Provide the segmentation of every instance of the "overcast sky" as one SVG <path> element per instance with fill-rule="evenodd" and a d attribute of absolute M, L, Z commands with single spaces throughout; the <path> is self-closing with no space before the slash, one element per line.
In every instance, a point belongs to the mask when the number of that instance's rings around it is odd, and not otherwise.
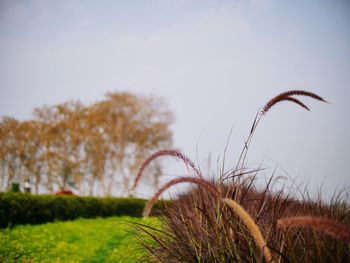
<path fill-rule="evenodd" d="M 325 104 L 307 99 L 302 100 L 311 108 L 311 113 L 287 102 L 275 107 L 263 118 L 253 140 L 248 158 L 250 167 L 254 168 L 262 162 L 271 169 L 264 172 L 267 176 L 271 175 L 276 165 L 280 166 L 293 178 L 307 182 L 313 188 L 322 183 L 326 193 L 349 184 L 350 144 L 350 1 L 240 1 L 170 0 L 136 1 L 0 1 L 0 116 L 8 115 L 21 119 L 30 119 L 33 107 L 63 102 L 69 99 L 78 99 L 87 104 L 102 99 L 106 91 L 128 91 L 146 95 L 153 94 L 164 98 L 177 119 L 172 128 L 174 135 L 174 145 L 197 162 L 196 151 L 198 147 L 198 160 L 204 171 L 206 158 L 211 154 L 213 162 L 212 169 L 216 168 L 216 158 L 222 155 L 231 126 L 233 130 L 228 150 L 227 167 L 234 165 L 258 109 L 273 96 L 285 90 L 302 89 L 317 93 L 332 103 Z M 279 169 L 277 174 L 284 174 L 283 170 Z"/>

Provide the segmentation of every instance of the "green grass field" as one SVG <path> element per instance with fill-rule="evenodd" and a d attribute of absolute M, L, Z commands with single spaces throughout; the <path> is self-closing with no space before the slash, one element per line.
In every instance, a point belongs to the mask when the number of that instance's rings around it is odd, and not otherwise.
<path fill-rule="evenodd" d="M 135 238 L 136 233 L 130 221 L 150 225 L 155 225 L 159 222 L 155 218 L 145 219 L 126 217 L 112 217 L 103 219 L 81 219 L 73 221 L 49 223 L 41 225 L 35 225 L 17 226 L 12 229 L 6 229 L 0 230 L 0 262 L 124 262 L 139 262 L 139 259 L 144 255 L 145 251 L 140 248 Z"/>

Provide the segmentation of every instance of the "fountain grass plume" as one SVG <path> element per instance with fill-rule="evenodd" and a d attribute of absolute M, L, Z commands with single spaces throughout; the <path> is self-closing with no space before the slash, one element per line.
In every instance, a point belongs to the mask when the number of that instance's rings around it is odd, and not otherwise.
<path fill-rule="evenodd" d="M 293 97 L 286 97 L 282 99 L 281 98 L 280 102 L 283 101 L 290 101 L 297 104 L 307 110 L 310 111 L 310 109 L 303 103 L 299 100 Z"/>
<path fill-rule="evenodd" d="M 270 250 L 269 249 L 266 245 L 265 239 L 263 237 L 259 228 L 246 210 L 240 205 L 235 201 L 229 198 L 224 198 L 223 201 L 236 213 L 246 226 L 249 232 L 252 236 L 257 246 L 262 252 L 267 262 L 273 262 L 273 261 Z"/>
<path fill-rule="evenodd" d="M 148 217 L 152 209 L 152 208 L 159 198 L 162 193 L 169 188 L 177 184 L 182 183 L 193 183 L 199 185 L 203 187 L 217 197 L 220 195 L 218 190 L 214 185 L 214 184 L 206 180 L 201 178 L 191 177 L 182 177 L 171 180 L 167 183 L 161 187 L 148 203 L 146 205 L 143 214 L 144 217 Z"/>
<path fill-rule="evenodd" d="M 328 102 L 318 95 L 314 93 L 302 90 L 290 90 L 292 91 L 287 91 L 280 94 L 274 97 L 266 103 L 262 110 L 262 114 L 264 114 L 268 111 L 276 104 L 282 101 L 287 101 L 285 100 L 291 101 L 303 107 L 308 109 L 305 105 L 298 100 L 290 96 L 306 96 L 326 103 Z"/>
<path fill-rule="evenodd" d="M 316 230 L 322 232 L 326 233 L 336 238 L 342 239 L 346 242 L 350 243 L 350 229 L 344 225 L 342 225 L 330 219 L 326 218 L 310 216 L 296 216 L 294 217 L 290 217 L 278 219 L 277 224 L 277 228 L 299 227 L 304 228 L 311 228 Z"/>
<path fill-rule="evenodd" d="M 164 150 L 160 150 L 153 154 L 144 161 L 135 179 L 133 187 L 133 190 L 135 190 L 140 181 L 144 171 L 149 164 L 155 159 L 162 156 L 170 156 L 178 158 L 182 160 L 186 165 L 191 167 L 198 177 L 202 178 L 202 176 L 200 172 L 195 166 L 193 162 L 186 156 L 180 152 L 176 150 L 168 149 Z"/>
<path fill-rule="evenodd" d="M 289 101 L 294 103 L 300 106 L 309 111 L 311 110 L 302 102 L 298 99 L 297 99 L 292 96 L 305 96 L 324 102 L 328 103 L 328 102 L 318 95 L 314 93 L 302 90 L 291 90 L 279 94 L 268 101 L 260 112 L 260 114 L 258 113 L 255 118 L 248 137 L 245 143 L 245 145 L 240 155 L 236 166 L 236 171 L 241 163 L 241 169 L 243 168 L 245 161 L 248 149 L 254 133 L 261 119 L 273 106 L 279 102 L 285 101 Z"/>

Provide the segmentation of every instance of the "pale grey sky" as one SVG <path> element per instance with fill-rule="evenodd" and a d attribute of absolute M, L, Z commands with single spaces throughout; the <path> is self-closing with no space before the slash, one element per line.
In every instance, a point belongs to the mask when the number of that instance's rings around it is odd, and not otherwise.
<path fill-rule="evenodd" d="M 348 165 L 350 158 L 350 103 L 350 1 L 285 1 L 263 0 L 242 1 L 164 0 L 142 1 L 0 1 L 0 116 L 8 115 L 21 119 L 29 119 L 33 108 L 41 105 L 58 103 L 71 99 L 78 99 L 86 103 L 102 99 L 107 91 L 129 91 L 141 94 L 153 94 L 165 98 L 177 118 L 173 126 L 174 136 L 174 145 L 196 161 L 196 147 L 198 143 L 198 159 L 202 166 L 208 154 L 212 155 L 214 169 L 216 158 L 222 155 L 230 129 L 234 125 L 228 152 L 227 166 L 232 166 L 237 159 L 256 112 L 269 99 L 282 91 L 293 89 L 303 89 L 315 92 L 330 101 L 331 105 L 323 104 L 305 99 L 312 112 L 307 112 L 296 106 L 285 103 L 274 108 L 262 121 L 255 135 L 248 158 L 250 167 L 255 167 L 261 162 L 271 169 L 264 172 L 269 176 L 277 162 L 291 177 L 306 181 L 314 188 L 323 182 L 326 194 L 333 191 L 338 186 L 350 185 Z"/>

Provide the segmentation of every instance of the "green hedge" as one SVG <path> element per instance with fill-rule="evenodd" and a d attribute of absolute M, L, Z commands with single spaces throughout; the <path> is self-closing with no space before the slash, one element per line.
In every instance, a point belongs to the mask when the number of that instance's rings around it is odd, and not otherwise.
<path fill-rule="evenodd" d="M 38 224 L 57 220 L 62 221 L 67 220 L 71 220 L 82 217 L 85 218 L 116 216 L 126 215 L 138 217 L 142 216 L 142 212 L 147 200 L 132 198 L 118 198 L 108 197 L 104 198 L 94 197 L 69 196 L 53 195 L 35 195 L 20 193 L 0 193 L 0 228 L 21 224 Z M 164 202 L 158 202 L 155 208 L 155 212 L 164 206 Z"/>

